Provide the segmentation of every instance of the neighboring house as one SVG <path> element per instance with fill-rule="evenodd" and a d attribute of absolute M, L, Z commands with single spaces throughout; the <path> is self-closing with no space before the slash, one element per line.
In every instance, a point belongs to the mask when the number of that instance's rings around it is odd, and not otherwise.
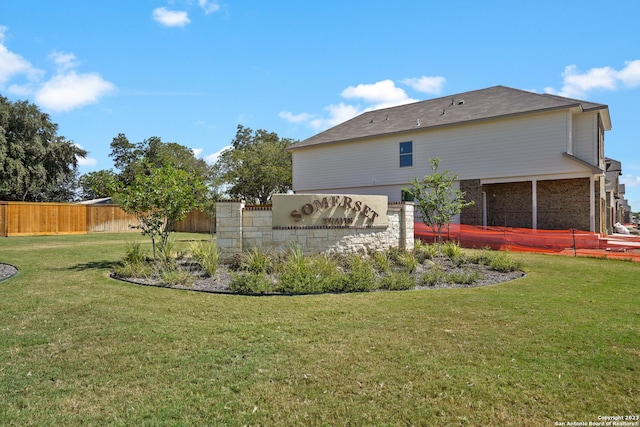
<path fill-rule="evenodd" d="M 77 204 L 85 204 L 89 205 L 102 204 L 112 204 L 112 198 L 110 197 L 104 197 L 106 198 L 93 199 L 89 200 L 85 200 L 77 202 Z"/>
<path fill-rule="evenodd" d="M 624 197 L 625 191 L 625 185 L 619 182 L 619 178 L 622 174 L 621 162 L 610 158 L 605 158 L 606 178 L 607 219 L 607 225 L 610 231 L 615 223 L 625 224 L 630 222 L 630 207 Z"/>
<path fill-rule="evenodd" d="M 458 175 L 457 185 L 475 205 L 464 210 L 456 221 L 466 224 L 551 229 L 573 228 L 601 232 L 607 232 L 605 177 L 604 133 L 612 128 L 607 105 L 546 94 L 539 94 L 501 86 L 489 88 L 365 113 L 290 147 L 293 158 L 293 190 L 297 193 L 339 193 L 388 195 L 390 201 L 401 201 L 404 189 L 414 177 L 421 178 L 431 173 L 430 158 L 441 158 L 439 171 L 448 170 Z"/>

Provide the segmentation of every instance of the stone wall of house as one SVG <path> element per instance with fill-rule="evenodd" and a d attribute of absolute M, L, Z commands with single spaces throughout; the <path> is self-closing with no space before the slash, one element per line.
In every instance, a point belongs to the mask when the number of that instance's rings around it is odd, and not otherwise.
<path fill-rule="evenodd" d="M 464 192 L 465 194 L 464 200 L 468 202 L 472 200 L 475 204 L 463 209 L 460 214 L 460 223 L 470 225 L 483 225 L 483 212 L 482 187 L 479 179 L 475 180 L 460 180 L 460 190 Z"/>
<path fill-rule="evenodd" d="M 549 180 L 537 181 L 537 229 L 571 229 L 590 230 L 590 178 L 579 178 L 577 179 Z"/>
<path fill-rule="evenodd" d="M 524 182 L 503 183 L 495 184 L 487 184 L 482 187 L 486 193 L 487 217 L 487 226 L 496 226 L 526 228 L 532 228 L 532 183 L 528 181 Z"/>
<path fill-rule="evenodd" d="M 359 253 L 384 250 L 394 247 L 412 250 L 414 246 L 414 207 L 412 202 L 394 203 L 389 204 L 387 213 L 389 225 L 383 228 L 369 227 L 334 227 L 328 226 L 306 227 L 272 227 L 272 211 L 270 207 L 246 207 L 243 201 L 224 201 L 216 203 L 216 219 L 217 243 L 223 260 L 228 260 L 245 250 L 256 247 L 262 250 L 274 252 L 287 250 L 297 244 L 306 254 L 327 252 L 332 253 Z"/>

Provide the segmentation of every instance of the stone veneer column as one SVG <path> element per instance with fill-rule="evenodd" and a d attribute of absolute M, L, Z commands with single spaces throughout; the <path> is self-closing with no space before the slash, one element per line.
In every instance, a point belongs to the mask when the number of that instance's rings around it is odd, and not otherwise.
<path fill-rule="evenodd" d="M 410 251 L 414 249 L 414 202 L 404 202 L 401 210 L 400 221 L 400 248 Z"/>
<path fill-rule="evenodd" d="M 232 259 L 234 255 L 242 253 L 243 248 L 242 241 L 242 219 L 245 202 L 242 200 L 233 200 L 231 201 L 221 201 L 216 203 L 216 235 L 217 245 L 223 261 L 228 261 Z"/>

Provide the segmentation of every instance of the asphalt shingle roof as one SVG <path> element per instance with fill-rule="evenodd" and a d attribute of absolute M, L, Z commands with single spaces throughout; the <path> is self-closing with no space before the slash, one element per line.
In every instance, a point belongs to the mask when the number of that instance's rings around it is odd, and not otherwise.
<path fill-rule="evenodd" d="M 540 94 L 502 86 L 496 86 L 488 88 L 394 107 L 367 112 L 289 147 L 293 150 L 314 145 L 359 139 L 379 135 L 386 135 L 480 120 L 567 108 L 580 107 L 583 111 L 598 110 L 606 110 L 605 127 L 610 128 L 607 105 L 546 94 Z"/>

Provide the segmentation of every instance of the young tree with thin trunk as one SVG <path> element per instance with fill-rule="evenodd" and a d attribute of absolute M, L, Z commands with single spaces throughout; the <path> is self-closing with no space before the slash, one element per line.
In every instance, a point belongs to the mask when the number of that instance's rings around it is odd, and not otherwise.
<path fill-rule="evenodd" d="M 152 239 L 153 256 L 156 260 L 156 250 L 164 254 L 170 234 L 173 230 L 175 223 L 185 218 L 188 212 L 199 206 L 201 201 L 198 195 L 206 192 L 206 185 L 200 176 L 191 174 L 170 164 L 160 167 L 156 167 L 148 163 L 143 163 L 136 174 L 128 184 L 120 184 L 114 193 L 114 198 L 123 210 L 136 216 L 140 223 L 139 227 L 143 235 L 147 235 Z"/>
<path fill-rule="evenodd" d="M 413 196 L 416 210 L 420 212 L 424 223 L 437 232 L 438 244 L 442 242 L 442 228 L 451 221 L 452 217 L 458 214 L 465 208 L 474 205 L 473 201 L 468 202 L 464 200 L 465 192 L 453 188 L 458 176 L 447 170 L 438 173 L 440 158 L 435 158 L 430 160 L 433 173 L 420 180 L 414 178 L 410 185 L 413 187 L 403 190 Z"/>

